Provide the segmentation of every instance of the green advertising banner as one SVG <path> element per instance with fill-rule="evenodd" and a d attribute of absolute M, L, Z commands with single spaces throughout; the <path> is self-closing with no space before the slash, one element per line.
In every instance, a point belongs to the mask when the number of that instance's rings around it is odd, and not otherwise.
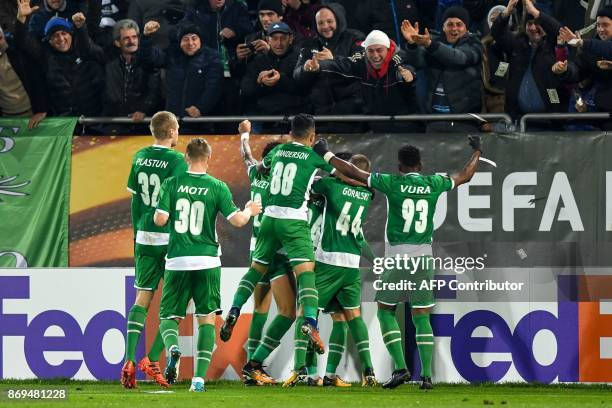
<path fill-rule="evenodd" d="M 72 133 L 76 124 L 76 118 L 52 118 L 44 120 L 37 129 L 28 130 L 28 119 L 9 119 L 1 118 L 0 123 L 0 267 L 68 267 L 68 222 Z"/>

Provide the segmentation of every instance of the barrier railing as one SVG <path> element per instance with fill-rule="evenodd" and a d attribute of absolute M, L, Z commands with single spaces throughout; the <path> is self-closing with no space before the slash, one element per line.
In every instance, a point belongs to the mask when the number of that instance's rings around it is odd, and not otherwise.
<path fill-rule="evenodd" d="M 612 117 L 610 113 L 592 113 L 586 112 L 584 113 L 557 113 L 535 114 L 527 114 L 522 116 L 519 122 L 519 129 L 521 133 L 525 133 L 527 129 L 527 123 L 530 121 L 541 120 L 554 121 L 583 120 L 608 120 Z"/>
<path fill-rule="evenodd" d="M 512 120 L 509 115 L 502 113 L 498 113 L 476 114 L 468 113 L 466 114 L 428 114 L 406 115 L 388 116 L 390 115 L 315 115 L 314 120 L 320 122 L 375 122 L 398 121 L 424 122 L 443 121 L 473 121 L 481 123 L 500 122 L 511 124 Z M 216 123 L 239 122 L 245 119 L 248 119 L 253 122 L 275 122 L 292 119 L 293 115 L 281 116 L 250 116 L 245 115 L 241 116 L 211 116 L 196 118 L 184 117 L 180 118 L 183 123 Z M 111 117 L 79 117 L 79 124 L 85 125 L 100 124 L 125 124 L 146 123 L 150 122 L 151 117 L 147 117 L 141 122 L 134 122 L 131 118 Z"/>

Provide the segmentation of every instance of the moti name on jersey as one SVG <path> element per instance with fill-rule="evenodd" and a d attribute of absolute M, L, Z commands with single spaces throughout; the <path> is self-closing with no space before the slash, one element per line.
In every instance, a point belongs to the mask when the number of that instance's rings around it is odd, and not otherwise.
<path fill-rule="evenodd" d="M 370 194 L 367 192 L 363 192 L 352 189 L 347 187 L 343 189 L 342 194 L 346 196 L 352 197 L 358 199 L 365 200 L 369 200 L 369 198 Z"/>
<path fill-rule="evenodd" d="M 416 194 L 430 194 L 431 192 L 430 186 L 422 187 L 424 186 L 412 186 L 402 185 L 400 186 L 402 194 L 403 193 Z"/>
<path fill-rule="evenodd" d="M 162 168 L 167 168 L 168 164 L 169 163 L 163 160 L 144 158 L 138 158 L 136 162 L 136 165 L 149 167 Z"/>
<path fill-rule="evenodd" d="M 207 195 L 209 188 L 205 187 L 200 187 L 190 186 L 180 185 L 177 191 L 177 192 L 182 193 L 187 193 L 193 195 Z"/>
<path fill-rule="evenodd" d="M 302 152 L 289 151 L 283 150 L 279 150 L 276 154 L 276 156 L 281 157 L 294 158 L 302 160 L 304 160 L 308 159 L 310 153 Z"/>

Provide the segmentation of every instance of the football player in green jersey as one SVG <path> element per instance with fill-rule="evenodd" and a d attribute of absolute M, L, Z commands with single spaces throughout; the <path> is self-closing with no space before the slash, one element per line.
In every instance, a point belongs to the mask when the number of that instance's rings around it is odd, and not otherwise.
<path fill-rule="evenodd" d="M 255 307 L 249 331 L 247 360 L 261 364 L 280 343 L 281 339 L 294 322 L 296 311 L 295 282 L 289 261 L 284 250 L 280 249 L 276 254 L 265 275 L 261 277 L 253 291 Z M 239 131 L 241 135 L 241 154 L 247 167 L 247 171 L 251 184 L 251 198 L 262 203 L 263 209 L 267 204 L 269 193 L 269 173 L 261 173 L 257 171 L 258 161 L 254 159 L 249 144 L 251 125 L 249 121 L 245 120 L 239 124 Z M 232 308 L 241 308 L 247 300 L 243 295 L 243 288 L 251 289 L 252 283 L 242 278 L 232 303 Z M 270 324 L 262 340 L 263 328 L 271 302 L 270 291 L 273 295 L 278 309 L 278 314 Z M 228 341 L 236 321 L 230 312 L 220 331 L 220 336 L 223 341 Z M 253 224 L 253 230 L 250 250 L 254 250 L 259 233 L 260 225 L 260 216 L 255 216 Z M 262 157 L 266 156 L 280 142 L 271 142 L 265 146 Z M 248 385 L 261 385 L 263 384 L 246 377 L 244 382 Z M 269 383 L 275 383 L 274 379 L 261 368 L 261 373 L 269 378 Z"/>
<path fill-rule="evenodd" d="M 253 255 L 253 262 L 243 280 L 253 284 L 244 286 L 242 296 L 249 297 L 256 283 L 267 271 L 268 266 L 279 248 L 283 247 L 287 253 L 298 282 L 298 297 L 301 313 L 305 318 L 299 329 L 309 336 L 319 354 L 324 353 L 324 345 L 318 332 L 317 323 L 317 312 L 318 298 L 315 285 L 314 262 L 314 254 L 307 217 L 307 205 L 310 188 L 318 169 L 330 172 L 334 169 L 311 149 L 315 139 L 315 123 L 311 115 L 299 114 L 292 119 L 291 130 L 292 142 L 277 146 L 264 159 L 260 167 L 271 170 L 270 181 L 269 198 L 261 224 L 260 232 Z M 261 365 L 247 364 L 243 369 L 243 375 L 256 381 L 266 383 L 267 379 L 261 371 Z M 230 314 L 238 317 L 240 310 L 232 307 Z"/>
<path fill-rule="evenodd" d="M 347 176 L 362 182 L 386 195 L 388 209 L 387 216 L 385 257 L 393 257 L 399 255 L 419 258 L 419 266 L 413 270 L 392 269 L 385 271 L 381 277 L 383 290 L 388 283 L 394 283 L 401 279 L 409 279 L 416 282 L 416 288 L 420 287 L 419 283 L 433 278 L 433 271 L 431 267 L 433 223 L 436 202 L 440 194 L 470 181 L 476 170 L 481 153 L 480 136 L 469 135 L 468 140 L 474 151 L 470 159 L 461 171 L 449 177 L 440 175 L 424 176 L 420 174 L 422 167 L 419 149 L 413 146 L 404 146 L 398 153 L 400 175 L 371 173 L 364 171 L 335 157 L 329 150 L 325 140 L 321 139 L 312 147 L 316 152 Z M 395 364 L 395 370 L 390 380 L 382 385 L 386 388 L 394 388 L 408 381 L 411 377 L 405 363 L 400 329 L 395 316 L 397 303 L 404 301 L 405 292 L 400 291 L 382 290 L 377 292 L 378 317 L 384 342 Z M 411 292 L 409 296 L 412 309 L 412 318 L 416 331 L 416 340 L 422 367 L 421 374 L 422 378 L 421 389 L 431 389 L 431 361 L 433 352 L 434 338 L 429 315 L 435 303 L 432 290 L 417 290 Z"/>
<path fill-rule="evenodd" d="M 134 285 L 137 291 L 135 303 L 130 310 L 127 321 L 126 356 L 121 376 L 121 383 L 126 388 L 135 388 L 136 382 L 135 351 L 145 324 L 147 311 L 159 282 L 163 275 L 169 234 L 168 228 L 156 226 L 153 222 L 153 214 L 157 205 L 161 185 L 166 178 L 183 173 L 187 170 L 187 165 L 182 154 L 171 149 L 178 143 L 179 125 L 175 116 L 172 112 L 160 111 L 153 116 L 150 125 L 150 129 L 155 141 L 154 145 L 140 149 L 134 156 L 128 181 L 127 189 L 132 193 L 131 204 L 131 214 L 135 240 L 135 281 Z M 163 342 L 158 331 L 150 351 L 138 364 L 139 369 L 155 379 L 157 383 L 164 387 L 169 387 L 161 372 L 158 359 L 163 349 Z"/>
<path fill-rule="evenodd" d="M 181 175 L 169 178 L 163 183 L 154 221 L 157 226 L 171 225 L 160 310 L 160 330 L 167 353 L 166 379 L 171 383 L 177 379 L 181 353 L 178 344 L 178 321 L 185 317 L 187 305 L 192 297 L 195 305 L 195 315 L 199 324 L 194 374 L 190 391 L 204 391 L 204 379 L 210 362 L 215 341 L 215 318 L 220 312 L 220 250 L 214 225 L 219 212 L 235 227 L 241 227 L 247 224 L 251 217 L 261 212 L 261 202 L 249 201 L 242 212 L 237 209 L 228 186 L 223 182 L 207 174 L 211 148 L 204 139 L 196 138 L 190 141 L 186 150 L 186 159 L 189 165 L 189 170 Z"/>

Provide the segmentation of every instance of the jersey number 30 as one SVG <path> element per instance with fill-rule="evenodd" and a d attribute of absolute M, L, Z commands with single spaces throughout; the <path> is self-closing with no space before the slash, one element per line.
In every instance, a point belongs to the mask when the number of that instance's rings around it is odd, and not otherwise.
<path fill-rule="evenodd" d="M 179 212 L 178 217 L 174 224 L 176 233 L 185 233 L 188 231 L 193 235 L 200 235 L 202 231 L 203 227 L 204 212 L 205 208 L 204 203 L 200 201 L 195 201 L 191 203 L 187 198 L 179 198 L 176 203 L 176 210 Z"/>
<path fill-rule="evenodd" d="M 408 233 L 413 222 L 415 211 L 418 213 L 418 219 L 414 223 L 414 232 L 421 234 L 425 232 L 427 228 L 428 204 L 426 200 L 422 199 L 415 201 L 407 197 L 402 204 L 402 216 L 405 221 L 403 232 Z"/>

